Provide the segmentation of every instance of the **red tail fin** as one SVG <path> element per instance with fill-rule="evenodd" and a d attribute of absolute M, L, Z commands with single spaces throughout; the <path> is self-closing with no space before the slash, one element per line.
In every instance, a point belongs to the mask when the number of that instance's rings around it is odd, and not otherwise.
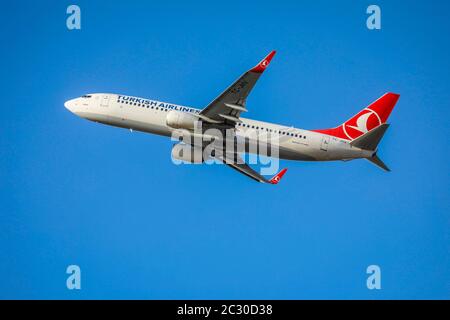
<path fill-rule="evenodd" d="M 392 93 L 387 93 L 338 127 L 330 129 L 312 130 L 313 131 L 330 135 L 343 139 L 352 140 L 357 138 L 367 132 L 386 122 L 395 105 L 399 99 L 400 95 Z"/>

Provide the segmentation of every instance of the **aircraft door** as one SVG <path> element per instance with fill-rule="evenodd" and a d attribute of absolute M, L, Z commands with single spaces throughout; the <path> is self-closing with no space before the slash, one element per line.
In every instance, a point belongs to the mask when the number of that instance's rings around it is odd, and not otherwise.
<path fill-rule="evenodd" d="M 330 141 L 330 137 L 328 136 L 323 136 L 320 148 L 321 150 L 326 151 L 328 150 L 328 148 Z"/>
<path fill-rule="evenodd" d="M 104 95 L 101 97 L 100 106 L 103 107 L 108 107 L 109 103 L 110 96 L 108 95 Z"/>

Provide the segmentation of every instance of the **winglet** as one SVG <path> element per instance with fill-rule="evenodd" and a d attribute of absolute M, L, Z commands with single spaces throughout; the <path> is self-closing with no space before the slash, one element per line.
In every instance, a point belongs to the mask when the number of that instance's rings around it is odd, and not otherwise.
<path fill-rule="evenodd" d="M 261 61 L 255 67 L 250 70 L 251 72 L 260 73 L 261 73 L 267 68 L 276 52 L 277 51 L 273 50 Z"/>
<path fill-rule="evenodd" d="M 268 181 L 272 184 L 278 184 L 285 173 L 286 173 L 287 169 L 288 168 L 286 168 L 282 170 L 278 173 L 271 179 Z"/>

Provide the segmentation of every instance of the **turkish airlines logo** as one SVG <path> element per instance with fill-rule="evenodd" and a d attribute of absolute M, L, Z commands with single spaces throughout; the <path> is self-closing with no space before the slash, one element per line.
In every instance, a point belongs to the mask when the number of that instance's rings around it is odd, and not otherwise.
<path fill-rule="evenodd" d="M 355 139 L 371 130 L 377 126 L 381 125 L 381 120 L 378 114 L 374 111 L 369 109 L 365 109 L 359 114 L 342 125 L 345 133 L 350 139 Z"/>
<path fill-rule="evenodd" d="M 264 69 L 268 66 L 269 62 L 267 60 L 263 60 L 260 64 L 260 66 Z"/>

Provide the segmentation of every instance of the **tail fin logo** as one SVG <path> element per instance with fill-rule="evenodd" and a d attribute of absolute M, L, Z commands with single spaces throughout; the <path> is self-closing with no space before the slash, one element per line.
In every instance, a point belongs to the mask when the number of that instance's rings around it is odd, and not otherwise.
<path fill-rule="evenodd" d="M 392 93 L 387 93 L 380 98 L 361 111 L 344 123 L 334 128 L 328 129 L 312 130 L 316 132 L 329 135 L 343 139 L 353 140 L 368 132 L 386 122 L 400 96 L 400 95 Z"/>
<path fill-rule="evenodd" d="M 381 120 L 378 114 L 374 111 L 370 109 L 364 109 L 358 114 L 354 117 L 342 125 L 344 132 L 349 139 L 355 139 L 371 130 L 376 127 L 382 124 Z"/>

